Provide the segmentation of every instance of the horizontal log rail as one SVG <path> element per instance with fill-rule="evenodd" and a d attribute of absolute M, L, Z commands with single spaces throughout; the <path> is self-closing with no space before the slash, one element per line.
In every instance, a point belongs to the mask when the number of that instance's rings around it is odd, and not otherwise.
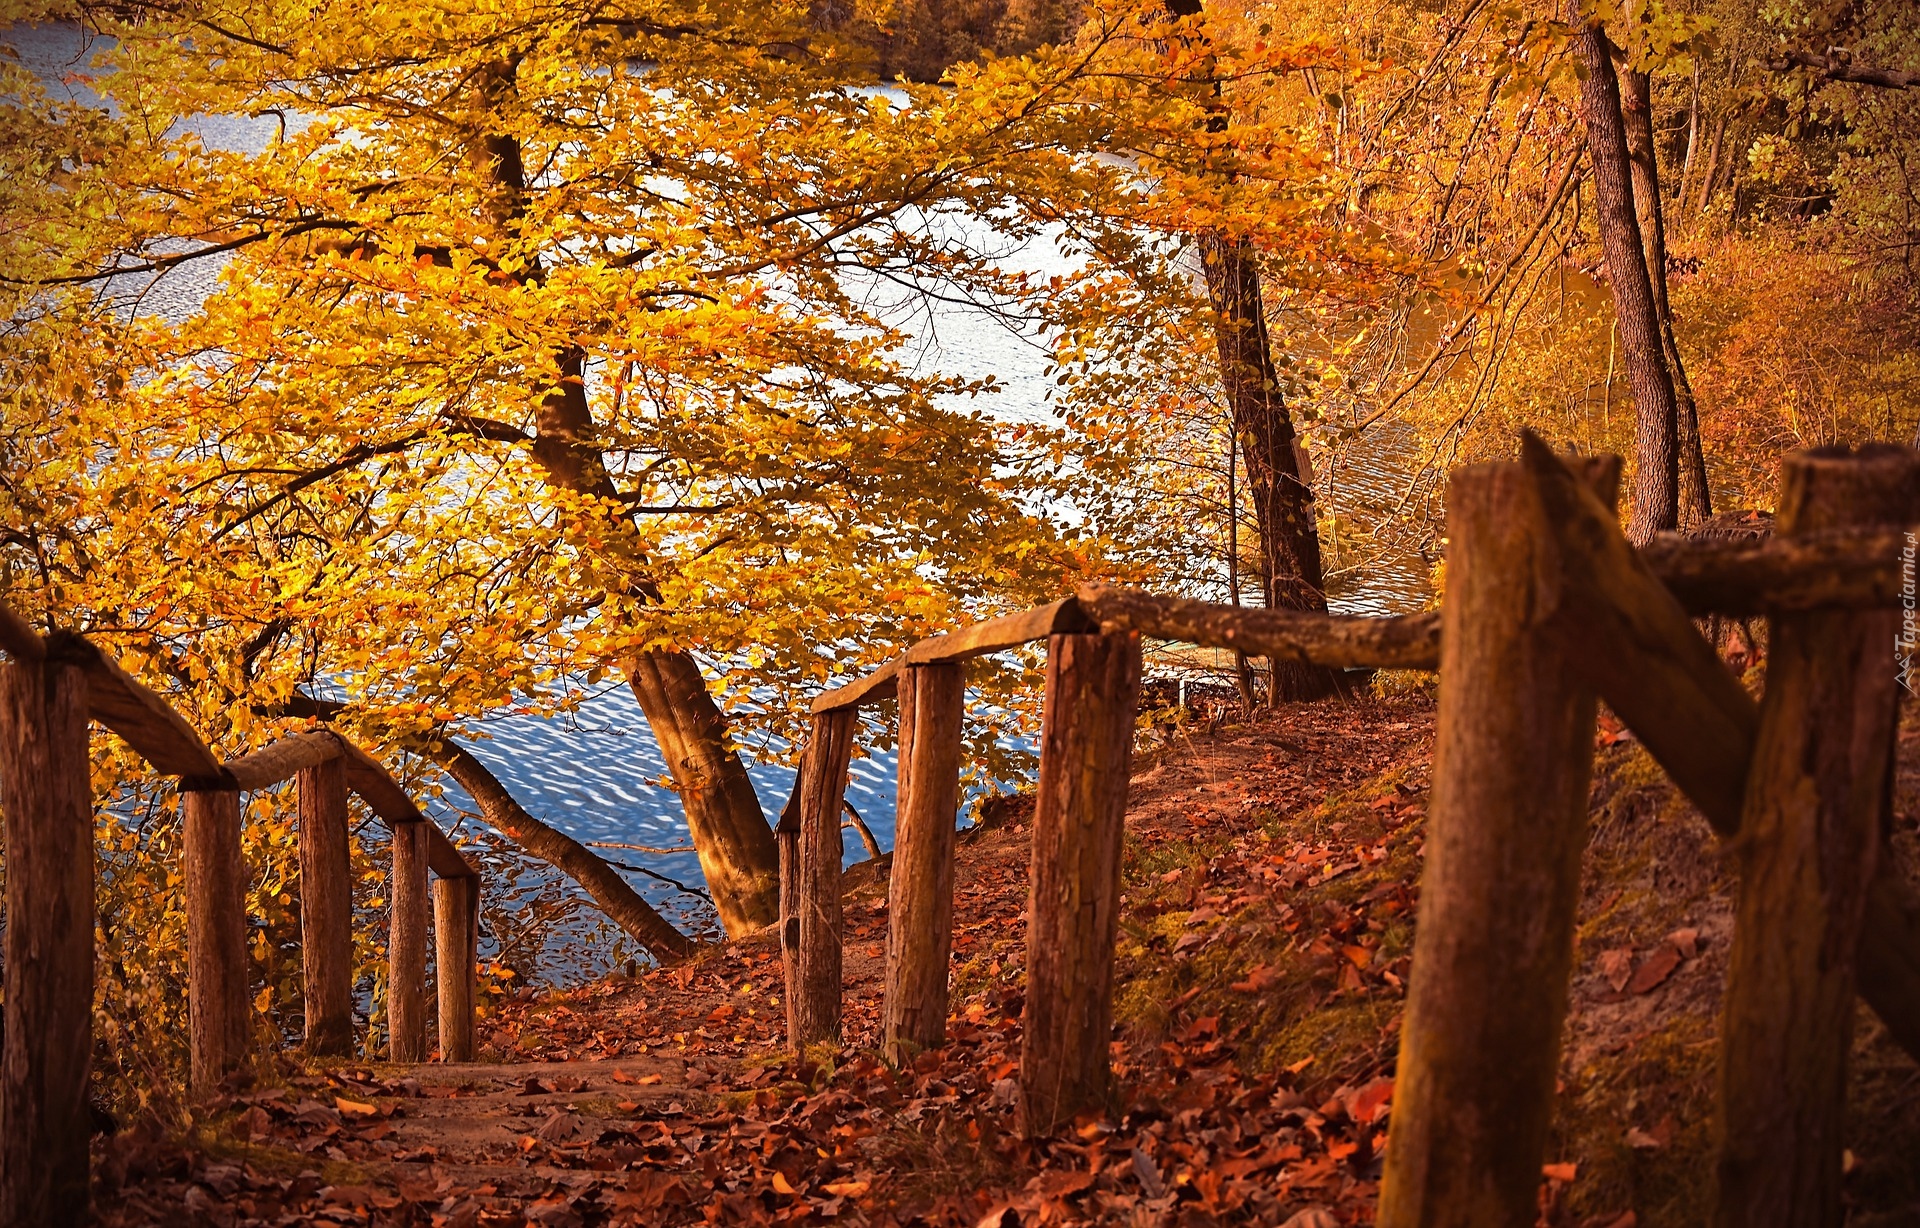
<path fill-rule="evenodd" d="M 1386 617 L 1314 613 L 1221 605 L 1103 584 L 1088 584 L 1066 600 L 991 619 L 920 641 L 862 677 L 819 695 L 811 704 L 813 714 L 894 698 L 900 670 L 908 665 L 963 661 L 1046 639 L 1051 634 L 1087 631 L 1136 632 L 1148 637 L 1344 669 L 1437 670 L 1440 656 L 1441 621 L 1438 611 Z M 1688 615 L 1746 616 L 1829 607 L 1863 609 L 1899 606 L 1907 530 L 1882 527 L 1826 531 L 1743 542 L 1705 541 L 1663 535 L 1638 551 L 1639 562 Z"/>

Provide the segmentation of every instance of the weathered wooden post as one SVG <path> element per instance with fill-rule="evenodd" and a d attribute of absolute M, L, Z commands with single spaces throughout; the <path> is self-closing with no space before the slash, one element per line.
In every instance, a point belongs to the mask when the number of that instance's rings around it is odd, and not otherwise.
<path fill-rule="evenodd" d="M 1740 883 L 1722 1026 L 1716 1225 L 1821 1228 L 1840 1225 L 1846 1059 L 1853 1035 L 1855 958 L 1865 902 L 1890 811 L 1898 693 L 1900 612 L 1829 608 L 1775 614 L 1770 618 L 1768 675 L 1737 845 Z M 1774 531 L 1784 536 L 1870 525 L 1909 525 L 1920 519 L 1920 453 L 1888 445 L 1860 450 L 1825 449 L 1787 457 Z"/>
<path fill-rule="evenodd" d="M 87 686 L 80 664 L 62 654 L 62 636 L 45 645 L 25 626 L 12 626 L 6 645 L 15 658 L 0 668 L 0 801 L 5 823 L 6 889 L 4 1056 L 0 1061 L 0 1224 L 7 1228 L 76 1225 L 88 1221 L 90 1120 L 86 1102 L 92 1046 L 94 867 Z"/>
<path fill-rule="evenodd" d="M 242 852 L 239 791 L 212 782 L 182 780 L 184 885 L 188 943 L 190 1083 L 195 1090 L 206 1092 L 246 1061 L 250 1029 L 250 1004 L 245 897 L 248 875 Z"/>
<path fill-rule="evenodd" d="M 1028 1137 L 1046 1136 L 1081 1111 L 1103 1105 L 1109 1095 L 1112 976 L 1124 827 L 1141 664 L 1138 635 L 1068 633 L 1049 636 L 1039 783 L 1033 828 L 1027 988 L 1020 1072 L 1020 1127 Z"/>
<path fill-rule="evenodd" d="M 797 922 L 797 948 L 788 981 L 789 1046 L 797 1052 L 820 1040 L 838 1041 L 840 1035 L 842 996 L 842 843 L 840 817 L 858 712 L 853 706 L 815 714 L 800 778 L 799 799 L 798 867 L 793 880 L 793 920 Z"/>
<path fill-rule="evenodd" d="M 1545 622 L 1555 597 L 1536 591 L 1552 550 L 1535 489 L 1519 463 L 1474 465 L 1453 472 L 1447 502 L 1448 556 L 1434 777 L 1418 923 L 1378 1222 L 1384 1228 L 1530 1228 L 1534 1223 L 1573 958 L 1573 932 L 1593 751 L 1596 699 L 1574 677 Z M 1611 506 L 1618 462 L 1610 459 L 1595 483 Z"/>
<path fill-rule="evenodd" d="M 478 910 L 480 879 L 476 876 L 437 878 L 433 884 L 434 920 L 436 948 L 436 974 L 441 1060 L 445 1062 L 465 1062 L 473 1060 L 475 1036 L 474 1000 Z"/>
<path fill-rule="evenodd" d="M 424 1062 L 426 1055 L 426 1003 L 425 992 L 428 913 L 428 886 L 427 825 L 420 821 L 394 823 L 392 827 L 392 858 L 389 888 L 391 898 L 388 989 L 389 1060 L 398 1063 Z"/>
<path fill-rule="evenodd" d="M 900 715 L 898 803 L 889 892 L 888 944 L 882 1038 L 889 1059 L 898 1062 L 909 1060 L 913 1052 L 944 1044 L 952 921 L 955 827 L 965 701 L 964 666 L 957 662 L 906 666 L 899 675 L 898 692 Z"/>
<path fill-rule="evenodd" d="M 793 790 L 783 808 L 775 829 L 779 861 L 779 939 L 781 952 L 788 1047 L 794 1053 L 800 1053 L 800 968 L 800 873 L 802 859 L 800 813 L 801 794 L 804 788 L 806 751 L 802 750 L 802 767 L 797 771 Z"/>
<path fill-rule="evenodd" d="M 313 1055 L 347 1055 L 353 1050 L 352 876 L 349 851 L 347 793 L 343 765 L 337 757 L 299 770 L 297 777 L 298 831 L 306 1049 Z"/>

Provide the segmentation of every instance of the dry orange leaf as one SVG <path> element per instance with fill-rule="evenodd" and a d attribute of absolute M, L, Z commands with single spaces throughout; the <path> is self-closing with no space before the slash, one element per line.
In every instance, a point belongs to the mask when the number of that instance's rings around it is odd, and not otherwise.
<path fill-rule="evenodd" d="M 371 1116 L 378 1112 L 377 1106 L 370 1103 L 352 1100 L 344 1097 L 336 1096 L 336 1105 L 339 1111 L 345 1114 L 359 1116 Z"/>
<path fill-rule="evenodd" d="M 867 1193 L 871 1187 L 871 1182 L 854 1180 L 850 1181 L 828 1183 L 822 1187 L 827 1193 L 837 1196 L 852 1197 L 858 1197 Z"/>
<path fill-rule="evenodd" d="M 781 1171 L 775 1169 L 772 1179 L 772 1184 L 775 1191 L 782 1194 L 792 1195 L 798 1192 Z"/>
<path fill-rule="evenodd" d="M 1570 1184 L 1575 1179 L 1577 1172 L 1577 1164 L 1572 1162 L 1543 1164 L 1542 1173 L 1547 1180 Z"/>

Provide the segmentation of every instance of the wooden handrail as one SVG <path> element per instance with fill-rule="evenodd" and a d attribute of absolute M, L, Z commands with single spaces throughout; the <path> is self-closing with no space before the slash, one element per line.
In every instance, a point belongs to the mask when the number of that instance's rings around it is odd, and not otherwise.
<path fill-rule="evenodd" d="M 1051 633 L 1137 631 L 1144 636 L 1340 668 L 1436 670 L 1440 658 L 1439 612 L 1377 617 L 1229 606 L 1092 583 L 1063 601 L 995 618 L 920 641 L 866 675 L 816 697 L 809 710 L 817 714 L 895 697 L 898 674 L 903 665 L 964 660 L 1047 638 Z M 1663 535 L 1639 550 L 1640 559 L 1691 616 L 1753 614 L 1824 607 L 1883 608 L 1900 604 L 1906 529 L 1879 528 L 1812 533 L 1796 538 L 1766 538 L 1745 542 L 1703 541 Z"/>
<path fill-rule="evenodd" d="M 257 790 L 271 787 L 294 777 L 301 769 L 339 758 L 344 754 L 341 739 L 329 730 L 284 736 L 269 745 L 222 765 L 227 776 L 239 790 Z"/>

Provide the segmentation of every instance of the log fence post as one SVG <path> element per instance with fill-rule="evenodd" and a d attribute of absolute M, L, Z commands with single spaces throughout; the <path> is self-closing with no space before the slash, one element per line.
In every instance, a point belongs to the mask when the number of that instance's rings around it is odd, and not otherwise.
<path fill-rule="evenodd" d="M 87 1097 L 92 1041 L 95 899 L 87 682 L 79 664 L 62 659 L 58 637 L 43 656 L 0 664 L 0 807 L 4 807 L 6 874 L 4 1054 L 0 1059 L 0 1224 L 8 1228 L 62 1228 L 88 1221 L 90 1122 Z"/>
<path fill-rule="evenodd" d="M 343 765 L 337 757 L 299 770 L 297 777 L 298 837 L 304 1002 L 304 1038 L 309 1054 L 337 1056 L 351 1054 L 354 1040 L 353 1012 L 352 877 L 349 846 L 347 793 Z"/>
<path fill-rule="evenodd" d="M 945 1041 L 952 923 L 955 829 L 965 701 L 964 666 L 957 662 L 907 666 L 901 671 L 898 686 L 900 721 L 897 819 L 889 888 L 888 939 L 882 1039 L 889 1061 L 904 1062 L 916 1051 L 940 1047 Z"/>
<path fill-rule="evenodd" d="M 478 908 L 480 882 L 477 877 L 437 878 L 433 884 L 434 919 L 440 1050 L 442 1062 L 472 1062 L 475 1043 L 474 1006 Z"/>
<path fill-rule="evenodd" d="M 1109 1094 L 1113 964 L 1125 815 L 1141 666 L 1139 635 L 1066 633 L 1049 636 L 1040 767 L 1033 832 L 1026 996 L 1020 1070 L 1019 1127 L 1029 1137 L 1049 1135 L 1081 1111 L 1103 1107 Z"/>
<path fill-rule="evenodd" d="M 1556 595 L 1536 591 L 1553 549 L 1535 488 L 1518 462 L 1468 466 L 1453 472 L 1447 501 L 1448 564 L 1433 786 L 1410 989 L 1405 1013 L 1378 1225 L 1384 1228 L 1530 1228 L 1534 1224 L 1572 970 L 1574 926 L 1592 763 L 1596 702 L 1590 689 L 1575 678 L 1548 623 Z M 1611 507 L 1618 462 L 1587 474 Z"/>
<path fill-rule="evenodd" d="M 248 875 L 242 852 L 240 792 L 227 787 L 198 787 L 199 781 L 183 780 L 184 836 L 184 885 L 188 944 L 190 1087 L 204 1094 L 246 1062 L 251 1026 L 245 897 Z"/>
<path fill-rule="evenodd" d="M 801 831 L 799 812 L 805 776 L 805 753 L 803 749 L 801 766 L 796 773 L 793 791 L 783 809 L 775 829 L 778 853 L 780 947 L 783 977 L 785 1014 L 789 1050 L 800 1053 L 801 1017 L 800 903 Z"/>
<path fill-rule="evenodd" d="M 428 911 L 427 823 L 421 821 L 395 823 L 392 828 L 392 857 L 389 886 L 390 908 L 388 995 L 389 1060 L 398 1063 L 416 1063 L 426 1060 L 426 1000 L 425 995 Z"/>
<path fill-rule="evenodd" d="M 1716 1225 L 1837 1226 L 1843 1219 L 1841 1192 L 1847 1054 L 1854 1034 L 1855 959 L 1866 900 L 1889 819 L 1897 717 L 1899 610 L 1828 608 L 1775 614 L 1770 619 L 1766 688 L 1737 844 L 1740 878 L 1721 1034 Z M 1787 457 L 1775 529 L 1784 539 L 1824 530 L 1911 523 L 1920 518 L 1920 453 L 1884 445 L 1854 453 L 1829 448 Z"/>
<path fill-rule="evenodd" d="M 817 1041 L 839 1041 L 842 1000 L 842 841 L 840 817 L 858 712 L 850 707 L 815 714 L 800 778 L 796 869 L 793 879 L 793 914 L 782 926 L 797 928 L 797 945 L 788 983 L 789 1046 L 796 1052 Z"/>

